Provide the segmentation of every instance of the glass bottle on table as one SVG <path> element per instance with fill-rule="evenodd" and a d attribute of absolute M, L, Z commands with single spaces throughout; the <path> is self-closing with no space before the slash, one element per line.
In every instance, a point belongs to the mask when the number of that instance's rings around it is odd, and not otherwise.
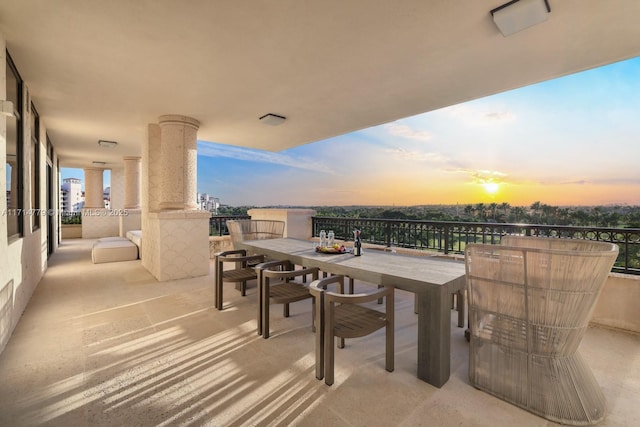
<path fill-rule="evenodd" d="M 333 247 L 335 242 L 335 235 L 333 230 L 331 230 L 328 232 L 327 239 L 327 247 Z"/>
<path fill-rule="evenodd" d="M 354 250 L 353 252 L 355 256 L 361 256 L 362 251 L 361 244 L 362 246 L 360 234 L 360 230 L 354 230 Z"/>
<path fill-rule="evenodd" d="M 327 237 L 326 232 L 325 230 L 321 230 L 319 234 L 319 245 L 322 249 L 322 247 L 326 247 L 327 243 Z"/>

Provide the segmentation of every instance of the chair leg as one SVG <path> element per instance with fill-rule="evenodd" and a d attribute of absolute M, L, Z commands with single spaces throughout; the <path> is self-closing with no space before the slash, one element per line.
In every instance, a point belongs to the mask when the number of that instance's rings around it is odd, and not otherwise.
<path fill-rule="evenodd" d="M 264 339 L 269 338 L 269 314 L 270 308 L 269 301 L 270 303 L 269 290 L 269 283 L 268 278 L 265 278 L 263 282 L 262 291 L 262 306 L 263 304 L 262 313 L 262 335 Z"/>
<path fill-rule="evenodd" d="M 377 301 L 378 304 L 382 304 L 383 302 L 383 298 L 379 298 Z M 382 288 L 385 286 L 381 285 L 378 285 L 378 289 Z"/>
<path fill-rule="evenodd" d="M 246 296 L 247 281 L 242 281 L 240 285 L 241 296 Z"/>
<path fill-rule="evenodd" d="M 284 305 L 283 303 L 283 316 L 286 317 L 284 318 L 289 317 L 289 303 L 285 303 Z"/>
<path fill-rule="evenodd" d="M 315 298 L 312 297 L 312 326 L 311 328 L 313 333 L 317 332 L 316 331 L 316 307 Z"/>
<path fill-rule="evenodd" d="M 354 280 L 353 278 L 349 278 L 349 282 L 348 289 L 349 294 L 354 294 Z"/>
<path fill-rule="evenodd" d="M 463 328 L 465 325 L 465 318 L 466 304 L 464 290 L 461 290 L 457 292 L 457 298 L 458 320 L 458 327 Z"/>
<path fill-rule="evenodd" d="M 314 318 L 316 327 L 315 346 L 315 368 L 316 378 L 321 381 L 324 377 L 324 371 L 325 367 L 324 358 L 325 333 L 324 326 L 324 305 L 323 294 L 319 294 L 318 301 L 314 301 L 314 309 L 315 307 Z"/>
<path fill-rule="evenodd" d="M 216 263 L 215 284 L 215 306 L 218 310 L 222 310 L 223 295 L 222 294 L 223 283 L 222 276 L 222 262 Z"/>
<path fill-rule="evenodd" d="M 386 345 L 385 354 L 386 352 L 385 369 L 389 372 L 394 372 L 395 354 L 394 348 L 395 336 L 395 301 L 395 296 L 393 292 L 387 296 L 386 305 L 387 303 L 386 312 L 387 322 L 385 331 Z"/>
<path fill-rule="evenodd" d="M 332 310 L 327 310 L 327 305 L 325 302 L 325 330 L 324 361 L 325 367 L 324 371 L 325 383 L 330 386 L 334 383 L 334 353 L 335 355 L 334 347 L 333 324 L 333 315 Z"/>
<path fill-rule="evenodd" d="M 262 278 L 261 271 L 258 271 L 257 286 L 258 287 L 257 292 L 258 296 L 257 313 L 257 334 L 262 336 L 263 332 L 262 318 L 263 306 L 263 297 L 262 282 Z"/>

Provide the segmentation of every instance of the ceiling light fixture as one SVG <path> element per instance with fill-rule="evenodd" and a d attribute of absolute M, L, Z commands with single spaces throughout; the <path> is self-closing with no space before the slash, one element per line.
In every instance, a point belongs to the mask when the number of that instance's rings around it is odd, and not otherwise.
<path fill-rule="evenodd" d="M 505 37 L 547 20 L 551 10 L 549 5 L 548 0 L 513 0 L 490 11 L 496 25 Z"/>
<path fill-rule="evenodd" d="M 261 122 L 272 126 L 276 126 L 282 124 L 286 119 L 286 117 L 274 114 L 269 113 L 259 118 Z"/>
<path fill-rule="evenodd" d="M 104 148 L 115 148 L 118 144 L 118 143 L 114 141 L 100 140 L 98 141 L 98 145 Z"/>
<path fill-rule="evenodd" d="M 92 161 L 93 165 L 102 166 L 102 165 L 106 165 L 106 162 L 102 161 Z"/>
<path fill-rule="evenodd" d="M 3 115 L 11 117 L 15 117 L 15 112 L 13 104 L 11 101 L 2 100 L 1 102 L 0 100 L 0 114 Z"/>

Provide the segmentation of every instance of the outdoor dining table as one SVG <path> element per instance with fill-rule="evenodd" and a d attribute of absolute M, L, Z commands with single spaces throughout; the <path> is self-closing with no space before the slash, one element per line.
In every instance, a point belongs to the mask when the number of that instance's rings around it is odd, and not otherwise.
<path fill-rule="evenodd" d="M 287 260 L 306 267 L 318 267 L 321 271 L 332 274 L 347 276 L 354 279 L 374 284 L 390 286 L 415 293 L 417 298 L 418 326 L 418 334 L 417 377 L 436 387 L 442 387 L 450 377 L 451 295 L 462 291 L 466 284 L 464 263 L 451 259 L 440 257 L 416 256 L 392 253 L 374 250 L 364 250 L 362 256 L 355 256 L 351 253 L 337 254 L 316 253 L 312 241 L 287 238 L 280 239 L 254 240 L 235 242 L 237 249 L 244 249 L 251 253 L 260 254 L 276 260 Z M 458 318 L 458 326 L 464 326 L 463 312 Z"/>

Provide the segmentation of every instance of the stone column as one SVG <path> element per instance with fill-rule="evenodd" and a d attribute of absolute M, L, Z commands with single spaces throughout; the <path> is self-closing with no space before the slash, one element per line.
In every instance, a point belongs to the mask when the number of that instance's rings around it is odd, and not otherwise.
<path fill-rule="evenodd" d="M 104 195 L 103 174 L 104 170 L 101 168 L 84 168 L 85 188 L 85 204 L 82 213 L 82 238 L 96 238 L 118 236 L 118 217 L 110 215 L 104 205 Z"/>
<path fill-rule="evenodd" d="M 197 163 L 197 131 L 199 127 L 199 121 L 189 117 L 177 115 L 164 115 L 159 118 L 159 123 L 161 130 L 161 158 L 162 196 L 159 207 L 163 210 L 194 210 L 198 208 L 196 201 L 197 193 L 197 175 L 196 171 Z"/>
<path fill-rule="evenodd" d="M 141 187 L 141 157 L 124 157 L 124 184 L 125 188 L 124 209 L 141 209 L 141 199 L 140 195 Z"/>
<path fill-rule="evenodd" d="M 149 271 L 153 273 L 157 272 L 159 260 L 158 239 L 159 239 L 158 222 L 150 220 L 150 213 L 159 211 L 161 181 L 160 183 L 160 138 L 161 132 L 158 124 L 150 123 L 147 129 L 147 138 L 143 141 L 142 150 L 142 216 L 141 220 L 142 238 L 141 253 L 142 265 Z"/>
<path fill-rule="evenodd" d="M 143 176 L 142 221 L 142 265 L 150 271 L 159 281 L 172 280 L 209 275 L 209 212 L 197 210 L 196 196 L 197 186 L 196 163 L 197 159 L 196 144 L 199 122 L 192 118 L 176 115 L 166 115 L 159 118 L 159 125 L 150 124 L 148 128 L 148 137 L 143 146 L 142 172 Z"/>
<path fill-rule="evenodd" d="M 123 211 L 119 212 L 119 232 L 121 237 L 126 237 L 128 231 L 142 229 L 141 189 L 142 183 L 142 166 L 141 157 L 137 156 L 124 156 L 123 161 L 124 165 L 122 175 L 122 190 L 123 196 L 122 205 Z M 113 193 L 113 169 L 112 171 L 112 195 Z M 112 210 L 119 207 L 112 204 Z M 142 251 L 140 250 L 139 255 L 142 259 Z"/>
<path fill-rule="evenodd" d="M 100 208 L 104 208 L 104 198 L 103 175 L 103 168 L 84 168 L 85 186 L 85 201 L 84 208 L 89 208 L 93 209 Z"/>

